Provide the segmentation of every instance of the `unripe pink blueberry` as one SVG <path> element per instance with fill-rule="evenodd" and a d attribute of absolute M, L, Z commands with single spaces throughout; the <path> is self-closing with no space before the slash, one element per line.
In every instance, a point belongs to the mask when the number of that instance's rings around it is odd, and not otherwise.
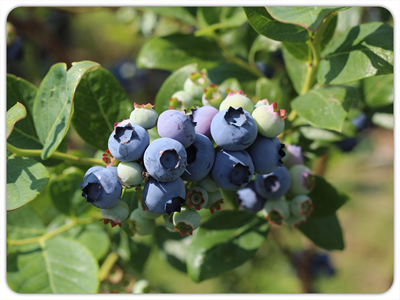
<path fill-rule="evenodd" d="M 274 104 L 268 105 L 261 105 L 255 108 L 252 115 L 257 124 L 258 132 L 265 137 L 272 138 L 278 136 L 283 130 L 285 125 L 284 121 L 285 117 L 285 110 L 279 109 L 276 102 L 272 103 Z"/>

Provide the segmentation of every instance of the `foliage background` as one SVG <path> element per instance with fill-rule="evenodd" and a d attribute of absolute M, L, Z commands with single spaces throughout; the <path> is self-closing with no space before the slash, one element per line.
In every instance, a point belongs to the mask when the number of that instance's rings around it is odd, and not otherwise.
<path fill-rule="evenodd" d="M 132 102 L 143 103 L 153 102 L 158 89 L 171 72 L 136 68 L 135 59 L 144 42 L 152 36 L 162 36 L 173 32 L 190 30 L 177 21 L 167 17 L 162 17 L 140 10 L 113 8 L 82 8 L 77 9 L 27 8 L 18 8 L 12 11 L 8 18 L 17 28 L 22 40 L 23 53 L 21 59 L 7 63 L 7 72 L 24 78 L 37 86 L 54 63 L 87 60 L 96 61 L 119 77 Z M 337 212 L 343 229 L 346 248 L 344 252 L 335 251 L 330 254 L 337 274 L 329 278 L 320 277 L 317 281 L 318 291 L 326 293 L 383 293 L 392 285 L 393 274 L 393 131 L 375 127 L 370 129 L 351 153 L 343 155 L 339 149 L 334 149 L 327 163 L 325 178 L 339 189 L 352 194 L 352 200 Z M 301 292 L 301 286 L 286 258 L 268 238 L 254 259 L 220 277 L 197 284 L 170 266 L 154 251 L 144 269 L 144 276 L 156 291 L 179 293 L 294 293 Z M 384 8 L 353 8 L 338 15 L 346 20 L 346 24 L 339 19 L 339 26 L 380 21 L 392 24 L 393 20 Z M 50 221 L 56 213 L 47 191 L 29 205 L 39 214 Z M 283 227 L 280 231 L 282 242 L 294 248 L 309 247 L 308 241 L 295 231 Z M 70 129 L 68 149 L 82 149 L 92 155 L 95 151 L 84 143 L 74 131 Z M 260 55 L 259 59 L 267 65 L 280 53 L 276 51 Z"/>

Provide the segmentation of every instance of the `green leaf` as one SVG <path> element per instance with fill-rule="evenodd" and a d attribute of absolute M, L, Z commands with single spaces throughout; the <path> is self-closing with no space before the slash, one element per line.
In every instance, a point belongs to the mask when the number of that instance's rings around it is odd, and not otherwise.
<path fill-rule="evenodd" d="M 142 47 L 137 58 L 138 66 L 146 68 L 153 68 L 174 71 L 186 65 L 196 63 L 200 69 L 205 68 L 209 69 L 214 67 L 225 60 L 219 47 L 216 42 L 204 37 L 196 37 L 191 34 L 174 34 L 169 36 L 159 37 L 154 37 L 147 41 Z"/>
<path fill-rule="evenodd" d="M 284 42 L 301 43 L 307 42 L 310 38 L 308 30 L 302 27 L 295 25 L 282 23 L 272 18 L 265 7 L 244 7 L 245 12 L 248 20 L 250 24 L 258 33 L 271 39 Z"/>
<path fill-rule="evenodd" d="M 120 122 L 124 119 L 129 119 L 130 114 L 133 109 L 132 105 L 125 91 L 114 76 L 110 72 L 103 68 L 99 67 L 87 73 L 81 80 L 76 90 L 74 109 L 74 115 L 72 119 L 72 123 L 76 131 L 82 138 L 86 142 L 97 149 L 104 150 L 108 149 L 108 139 L 114 128 L 114 123 Z"/>
<path fill-rule="evenodd" d="M 248 58 L 250 64 L 255 64 L 255 57 L 257 52 L 260 51 L 264 51 L 268 53 L 277 51 L 281 47 L 281 43 L 277 41 L 265 37 L 265 36 L 261 35 L 257 35 L 257 36 L 254 40 L 249 51 Z"/>
<path fill-rule="evenodd" d="M 318 71 L 317 77 L 319 84 L 339 84 L 346 83 L 377 75 L 393 73 L 393 29 L 390 25 L 378 22 L 371 22 L 373 23 L 363 24 L 350 28 L 342 37 L 331 44 L 324 50 Z"/>
<path fill-rule="evenodd" d="M 256 95 L 257 99 L 261 100 L 263 99 L 267 99 L 271 105 L 274 101 L 275 102 L 277 103 L 279 108 L 285 108 L 287 104 L 282 101 L 284 100 L 282 91 L 279 85 L 273 81 L 267 78 L 260 78 L 257 80 L 256 87 Z"/>
<path fill-rule="evenodd" d="M 322 30 L 320 29 L 316 35 L 316 38 L 319 39 L 320 47 L 320 51 L 323 51 L 326 47 L 333 37 L 335 32 L 338 21 L 338 14 L 335 14 L 332 18 L 328 18 L 323 21 L 325 22 L 323 23 L 328 22 L 327 24 L 323 24 L 323 26 Z M 321 35 L 321 37 L 318 36 Z"/>
<path fill-rule="evenodd" d="M 326 217 L 335 213 L 343 204 L 347 202 L 350 198 L 346 193 L 341 192 L 334 187 L 321 176 L 315 175 L 316 184 L 313 190 L 308 195 L 315 205 L 314 212 L 313 210 L 312 217 L 315 218 Z"/>
<path fill-rule="evenodd" d="M 74 236 L 74 238 L 87 248 L 92 254 L 97 261 L 105 257 L 109 250 L 111 245 L 110 237 L 108 235 L 105 231 L 103 224 L 98 225 L 92 224 L 81 227 L 79 233 Z"/>
<path fill-rule="evenodd" d="M 98 266 L 97 262 L 89 250 L 80 243 L 72 239 L 58 237 L 41 242 L 41 247 L 33 251 L 20 252 L 16 255 L 12 257 L 14 262 L 7 264 L 7 281 L 10 288 L 17 293 L 67 293 L 71 294 L 86 293 L 93 293 L 97 292 L 99 283 L 98 276 Z"/>
<path fill-rule="evenodd" d="M 14 128 L 15 123 L 26 117 L 26 111 L 25 106 L 18 102 L 8 110 L 7 111 L 6 117 L 7 123 L 7 135 L 6 133 L 7 138 L 7 140 Z"/>
<path fill-rule="evenodd" d="M 8 139 L 7 142 L 16 147 L 26 149 L 42 149 L 42 145 L 38 138 L 36 133 L 32 115 L 34 99 L 36 95 L 37 89 L 34 85 L 23 79 L 7 73 L 7 111 L 18 102 L 25 106 L 27 116 L 16 124 L 14 128 L 13 133 Z"/>
<path fill-rule="evenodd" d="M 189 25 L 196 26 L 196 20 L 188 10 L 187 8 L 183 7 L 159 7 L 153 6 L 155 7 L 140 7 L 141 10 L 147 11 L 151 11 L 162 16 L 173 18 L 181 21 Z"/>
<path fill-rule="evenodd" d="M 307 61 L 300 60 L 294 56 L 292 54 L 288 49 L 286 49 L 287 44 L 285 43 L 282 48 L 282 52 L 287 72 L 292 82 L 294 89 L 300 95 L 302 91 L 307 79 L 308 65 Z"/>
<path fill-rule="evenodd" d="M 365 103 L 368 107 L 373 108 L 382 107 L 388 105 L 393 104 L 394 96 L 393 94 L 394 84 L 393 74 L 384 75 L 371 77 L 367 78 L 362 81 L 363 93 L 364 97 L 363 99 Z"/>
<path fill-rule="evenodd" d="M 100 66 L 96 63 L 86 61 L 78 63 L 74 63 L 71 69 L 67 72 L 65 63 L 54 64 L 43 80 L 36 95 L 33 107 L 33 117 L 36 129 L 39 139 L 43 145 L 43 149 L 41 157 L 43 159 L 49 158 L 59 145 L 66 134 L 69 127 L 72 114 L 73 100 L 76 88 L 82 76 L 89 70 Z"/>
<path fill-rule="evenodd" d="M 268 231 L 268 223 L 262 218 L 257 217 L 253 214 L 245 211 L 221 211 L 210 217 L 207 221 L 202 224 L 188 249 L 188 253 L 186 261 L 189 275 L 196 283 L 219 275 L 235 268 L 250 259 L 255 253 L 264 241 Z"/>
<path fill-rule="evenodd" d="M 142 239 L 143 241 L 139 238 L 136 236 L 132 237 L 134 238 L 128 238 L 129 247 L 130 253 L 130 257 L 129 261 L 132 267 L 137 271 L 141 273 L 143 273 L 146 262 L 149 257 L 151 252 L 151 248 L 152 244 Z"/>
<path fill-rule="evenodd" d="M 222 196 L 224 200 L 229 202 L 235 209 L 239 208 L 239 204 L 237 198 L 237 192 L 235 191 L 230 191 L 222 189 L 220 189 Z"/>
<path fill-rule="evenodd" d="M 308 62 L 310 49 L 309 48 L 308 44 L 304 43 L 296 43 L 282 42 L 282 44 L 287 51 L 296 59 L 303 62 Z"/>
<path fill-rule="evenodd" d="M 37 197 L 47 184 L 49 177 L 49 173 L 45 167 L 40 163 L 30 158 L 24 157 L 11 156 L 7 160 L 7 187 L 6 185 L 7 193 L 7 211 L 11 211 L 17 209 L 33 200 L 33 199 Z"/>
<path fill-rule="evenodd" d="M 342 130 L 343 123 L 352 104 L 357 98 L 357 90 L 351 87 L 345 86 L 335 86 L 333 87 L 328 87 L 313 89 L 302 95 L 295 98 L 291 103 L 293 109 L 302 117 L 309 121 L 311 125 L 322 128 L 340 131 Z"/>
<path fill-rule="evenodd" d="M 78 215 L 84 211 L 82 210 L 88 209 L 88 206 L 84 204 L 86 201 L 84 197 L 82 197 L 82 191 L 79 185 L 83 180 L 84 175 L 83 171 L 79 169 L 74 167 L 66 168 L 63 173 L 57 176 L 53 177 L 50 181 L 49 186 L 49 190 L 54 206 L 62 213 L 71 216 Z"/>
<path fill-rule="evenodd" d="M 318 246 L 327 250 L 343 250 L 344 246 L 343 235 L 341 227 L 336 215 L 337 214 L 332 214 L 322 218 L 314 218 L 312 215 L 308 218 L 306 223 L 302 223 L 298 228 L 302 233 Z"/>
<path fill-rule="evenodd" d="M 276 20 L 283 23 L 287 23 L 291 24 L 298 25 L 314 32 L 316 32 L 322 23 L 325 18 L 334 11 L 339 9 L 341 7 L 314 7 L 310 6 L 304 7 L 284 7 L 277 6 L 273 7 L 266 7 L 267 10 L 272 17 Z"/>
<path fill-rule="evenodd" d="M 155 103 L 155 109 L 158 114 L 160 114 L 164 111 L 169 109 L 169 100 L 176 91 L 183 90 L 184 83 L 191 73 L 197 72 L 197 64 L 192 64 L 183 67 L 172 73 L 164 82 L 158 92 L 156 96 Z"/>
<path fill-rule="evenodd" d="M 178 232 L 173 232 L 169 231 L 163 226 L 157 226 L 154 236 L 156 242 L 162 256 L 171 266 L 178 270 L 186 273 L 187 271 L 186 261 L 188 248 L 188 241 L 193 238 L 189 236 L 182 237 Z"/>

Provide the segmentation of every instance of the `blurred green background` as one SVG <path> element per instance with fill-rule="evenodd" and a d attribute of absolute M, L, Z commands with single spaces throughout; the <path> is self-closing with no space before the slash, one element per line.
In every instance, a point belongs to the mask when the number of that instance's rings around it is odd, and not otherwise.
<path fill-rule="evenodd" d="M 128 7 L 118 8 L 68 8 L 16 8 L 9 15 L 7 21 L 11 23 L 7 51 L 7 72 L 23 78 L 38 86 L 50 67 L 56 62 L 66 62 L 69 67 L 73 61 L 90 60 L 95 61 L 111 71 L 125 89 L 132 102 L 141 103 L 154 102 L 156 93 L 170 71 L 139 69 L 135 63 L 135 58 L 143 43 L 151 37 L 166 35 L 177 31 L 187 33 L 193 32 L 192 27 L 171 18 L 163 17 L 145 9 Z M 338 148 L 334 148 L 329 152 L 324 177 L 339 189 L 350 194 L 353 198 L 337 212 L 344 234 L 346 248 L 342 252 L 334 251 L 329 254 L 332 269 L 329 276 L 323 274 L 315 279 L 315 291 L 325 293 L 383 293 L 391 287 L 393 276 L 393 131 L 371 126 L 360 138 L 359 142 L 351 152 L 344 153 Z M 267 239 L 252 260 L 216 279 L 211 279 L 198 284 L 194 283 L 184 274 L 170 266 L 159 254 L 155 246 L 142 274 L 128 274 L 136 280 L 146 277 L 153 292 L 190 293 L 298 293 L 303 291 L 302 285 L 289 261 L 273 239 Z M 366 8 L 356 7 L 340 13 L 337 31 L 344 31 L 347 27 L 366 22 L 379 21 L 392 23 L 391 15 L 387 10 L 374 7 Z M 278 236 L 282 244 L 294 251 L 315 248 L 312 244 L 296 230 L 283 226 L 273 228 L 274 235 Z M 261 51 L 256 57 L 271 78 L 282 71 L 274 63 L 280 51 L 278 46 L 274 51 Z M 57 213 L 46 192 L 29 205 L 50 221 Z M 92 155 L 94 150 L 85 144 L 71 127 L 68 145 L 69 149 L 82 149 Z M 235 40 L 243 27 L 226 32 L 226 41 Z M 112 292 L 113 288 L 103 282 L 99 292 Z M 239 48 L 235 51 L 239 57 L 244 50 Z M 326 254 L 321 248 L 317 250 Z"/>

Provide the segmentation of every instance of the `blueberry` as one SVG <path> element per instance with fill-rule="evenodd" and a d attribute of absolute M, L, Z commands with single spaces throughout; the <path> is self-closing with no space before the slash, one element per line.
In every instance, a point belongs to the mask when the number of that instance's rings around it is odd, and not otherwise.
<path fill-rule="evenodd" d="M 131 124 L 139 125 L 145 129 L 150 129 L 156 126 L 158 116 L 157 112 L 153 109 L 154 105 L 150 104 L 151 103 L 141 105 L 139 104 L 134 103 L 134 109 L 131 113 L 130 116 L 130 120 Z"/>
<path fill-rule="evenodd" d="M 210 79 L 208 78 L 207 73 L 205 70 L 201 70 L 203 71 L 193 73 L 188 77 L 184 83 L 184 89 L 187 93 L 191 94 L 194 99 L 201 99 L 204 89 L 210 85 L 211 83 Z"/>
<path fill-rule="evenodd" d="M 306 195 L 297 195 L 291 200 L 290 205 L 291 214 L 296 217 L 300 217 L 303 216 L 307 217 L 313 212 L 315 205 L 310 198 Z"/>
<path fill-rule="evenodd" d="M 171 181 L 181 176 L 185 171 L 187 164 L 187 154 L 185 149 L 182 144 L 175 140 L 170 138 L 160 138 L 155 140 L 149 145 L 144 154 L 144 165 L 148 173 L 157 180 L 163 182 Z"/>
<path fill-rule="evenodd" d="M 144 170 L 142 166 L 136 162 L 120 162 L 118 165 L 117 169 L 119 178 L 120 178 L 124 185 L 129 186 L 136 186 L 140 184 L 143 180 L 144 179 L 142 175 L 142 173 Z"/>
<path fill-rule="evenodd" d="M 244 150 L 252 144 L 257 136 L 257 126 L 251 114 L 241 108 L 237 108 L 229 107 L 230 108 L 221 111 L 215 115 L 211 123 L 211 135 L 216 144 L 225 150 L 232 151 Z"/>
<path fill-rule="evenodd" d="M 226 94 L 224 90 L 222 89 L 217 85 L 211 84 L 210 86 L 204 89 L 204 92 L 202 98 L 202 104 L 205 106 L 211 106 L 215 108 L 219 108 L 221 102 L 226 98 Z"/>
<path fill-rule="evenodd" d="M 237 191 L 238 201 L 242 210 L 244 210 L 255 213 L 259 211 L 263 208 L 265 202 L 265 198 L 258 194 L 255 188 L 255 183 L 254 181 L 250 181 L 248 185 L 242 189 L 241 189 Z"/>
<path fill-rule="evenodd" d="M 227 97 L 224 99 L 220 105 L 219 110 L 220 111 L 227 109 L 232 106 L 234 108 L 241 108 L 251 114 L 253 112 L 254 108 L 254 104 L 249 98 L 244 95 L 242 91 L 240 91 L 236 93 L 232 92 L 228 93 Z"/>
<path fill-rule="evenodd" d="M 129 120 L 125 120 L 125 121 L 118 123 L 115 127 L 109 138 L 108 143 L 109 150 L 114 157 L 118 160 L 123 162 L 136 161 L 142 157 L 144 152 L 149 144 L 150 140 L 147 131 L 142 127 L 138 125 L 131 124 Z"/>
<path fill-rule="evenodd" d="M 152 213 L 160 215 L 170 214 L 176 211 L 180 211 L 182 206 L 185 202 L 185 187 L 184 183 L 180 177 L 172 181 L 168 182 L 159 182 L 151 177 L 146 183 L 142 193 L 143 197 L 143 203 L 144 207 Z"/>
<path fill-rule="evenodd" d="M 195 208 L 193 209 L 199 210 L 206 207 L 208 202 L 208 195 L 207 191 L 200 187 L 197 186 L 192 188 L 187 192 L 186 197 L 187 201 L 186 202 L 186 206 L 190 208 Z"/>
<path fill-rule="evenodd" d="M 215 152 L 214 147 L 211 141 L 205 136 L 201 134 L 196 134 L 196 137 L 193 143 L 186 149 L 187 155 L 187 166 L 184 172 L 181 177 L 183 180 L 188 181 L 195 182 L 200 180 L 206 176 L 210 171 L 214 163 L 215 157 Z"/>
<path fill-rule="evenodd" d="M 255 105 L 257 106 L 252 113 L 253 118 L 257 124 L 258 132 L 262 135 L 266 137 L 271 138 L 278 136 L 283 130 L 285 125 L 284 121 L 285 117 L 285 110 L 279 109 L 276 102 L 270 105 L 266 104 L 265 100 L 261 100 L 261 101 Z"/>
<path fill-rule="evenodd" d="M 185 91 L 181 90 L 174 93 L 169 100 L 170 103 L 169 108 L 181 111 L 187 109 L 188 109 L 194 105 L 194 99 L 193 99 L 191 94 L 190 94 Z"/>
<path fill-rule="evenodd" d="M 129 228 L 127 233 L 143 235 L 148 235 L 152 234 L 155 230 L 156 228 L 156 224 L 154 219 L 149 219 L 143 216 L 142 211 L 141 213 L 142 208 L 138 208 L 133 211 L 132 212 L 126 222 Z"/>
<path fill-rule="evenodd" d="M 229 151 L 221 150 L 216 156 L 213 168 L 211 172 L 211 175 L 216 184 L 221 188 L 227 190 L 236 190 L 240 189 L 244 187 L 249 183 L 252 178 L 254 174 L 254 166 L 252 161 L 248 153 L 244 150 L 238 151 Z"/>
<path fill-rule="evenodd" d="M 268 174 L 272 172 L 279 166 L 283 165 L 282 159 L 285 155 L 285 152 L 283 150 L 285 144 L 281 144 L 278 138 L 267 138 L 259 134 L 256 139 L 252 145 L 248 148 L 246 150 L 250 155 L 255 167 L 255 172 L 259 174 Z"/>
<path fill-rule="evenodd" d="M 121 197 L 122 191 L 122 185 L 120 180 L 115 173 L 109 170 L 108 168 L 96 166 L 89 169 L 86 173 L 84 177 L 84 181 L 79 185 L 82 189 L 82 196 L 86 198 L 88 202 L 97 207 L 102 209 L 105 208 L 110 208 L 116 205 Z"/>
<path fill-rule="evenodd" d="M 198 133 L 202 134 L 206 136 L 210 139 L 212 139 L 210 128 L 212 120 L 217 113 L 219 112 L 218 109 L 212 106 L 202 106 L 202 107 L 194 109 L 192 109 L 192 119 L 196 124 L 195 128 L 195 132 Z"/>
<path fill-rule="evenodd" d="M 289 169 L 290 174 L 291 178 L 291 186 L 289 190 L 289 192 L 293 195 L 298 195 L 303 194 L 305 195 L 311 192 L 315 185 L 315 178 L 312 172 L 309 168 L 304 165 L 295 165 Z"/>
<path fill-rule="evenodd" d="M 174 110 L 167 110 L 160 114 L 157 124 L 157 130 L 159 135 L 164 138 L 171 138 L 176 140 L 182 144 L 186 148 L 190 146 L 193 142 L 195 138 L 195 126 L 196 124 L 192 121 L 190 116 L 185 115 L 185 112 Z"/>
<path fill-rule="evenodd" d="M 263 209 L 264 216 L 266 220 L 268 220 L 269 225 L 270 224 L 274 224 L 281 225 L 290 215 L 290 208 L 288 203 L 284 198 L 280 198 L 276 200 L 268 199 L 265 203 Z"/>
<path fill-rule="evenodd" d="M 284 150 L 286 154 L 282 159 L 282 160 L 287 168 L 289 168 L 295 165 L 304 163 L 304 156 L 303 154 L 300 146 L 292 145 L 285 145 L 285 149 Z"/>
<path fill-rule="evenodd" d="M 215 210 L 218 210 L 218 212 L 221 208 L 221 204 L 223 204 L 224 203 L 221 191 L 220 190 L 220 189 L 215 190 L 217 191 L 212 192 L 208 192 L 208 201 L 206 206 L 204 207 L 209 209 L 211 214 L 213 214 Z"/>
<path fill-rule="evenodd" d="M 129 208 L 127 204 L 123 201 L 118 201 L 118 203 L 114 206 L 110 208 L 107 208 L 101 209 L 101 213 L 103 217 L 100 221 L 103 221 L 105 225 L 106 224 L 110 223 L 111 227 L 115 227 L 117 225 L 120 227 L 122 227 L 121 223 L 125 221 L 127 218 L 129 214 Z"/>
<path fill-rule="evenodd" d="M 175 230 L 179 232 L 182 236 L 184 236 L 188 234 L 191 235 L 193 234 L 193 230 L 197 229 L 199 227 L 201 218 L 199 213 L 195 210 L 188 208 L 181 208 L 183 209 L 179 212 L 174 212 L 172 220 L 175 227 Z"/>
<path fill-rule="evenodd" d="M 258 193 L 264 197 L 270 199 L 278 199 L 287 193 L 291 185 L 291 178 L 290 174 L 288 170 L 285 166 L 279 166 L 271 173 L 263 175 L 259 174 L 256 175 L 255 186 Z"/>

